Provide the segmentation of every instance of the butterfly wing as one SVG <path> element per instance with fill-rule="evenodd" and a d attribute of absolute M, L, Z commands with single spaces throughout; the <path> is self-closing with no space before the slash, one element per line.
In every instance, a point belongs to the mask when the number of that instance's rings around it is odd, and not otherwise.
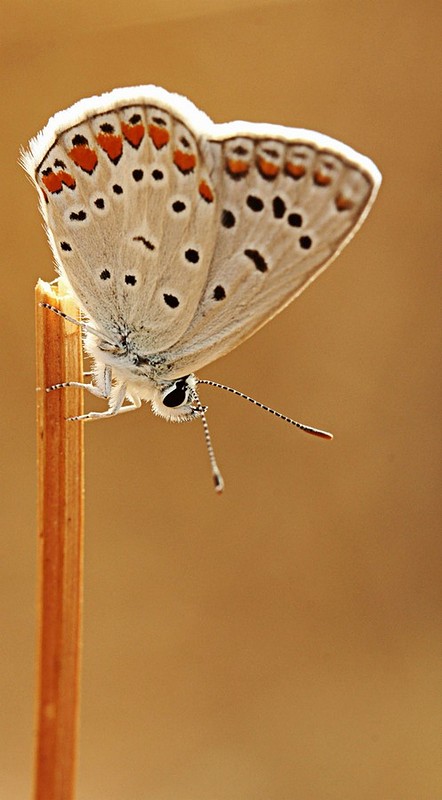
<path fill-rule="evenodd" d="M 110 339 L 119 341 L 128 335 L 136 341 L 137 351 L 146 355 L 168 350 L 185 333 L 194 317 L 206 284 L 217 232 L 214 192 L 197 141 L 212 125 L 211 121 L 188 100 L 152 86 L 118 90 L 79 103 L 55 116 L 32 143 L 23 163 L 40 190 L 42 211 L 47 223 L 48 236 L 60 273 L 66 278 L 85 313 L 99 330 Z"/>
<path fill-rule="evenodd" d="M 47 223 L 48 235 L 61 274 L 67 279 L 82 308 L 101 332 L 111 340 L 131 336 L 139 354 L 160 356 L 157 374 L 173 378 L 188 374 L 230 351 L 288 304 L 333 260 L 359 227 L 372 204 L 380 184 L 380 174 L 371 161 L 335 140 L 310 131 L 240 122 L 216 125 L 187 99 L 152 86 L 122 89 L 80 102 L 53 117 L 32 143 L 23 163 L 40 190 L 42 211 Z"/>
<path fill-rule="evenodd" d="M 380 174 L 372 162 L 339 142 L 311 131 L 237 122 L 215 127 L 216 135 L 204 144 L 211 182 L 216 187 L 218 220 L 216 242 L 205 289 L 190 327 L 165 357 L 174 375 L 192 372 L 233 349 L 280 311 L 331 263 L 360 226 L 375 199 L 381 180 Z"/>

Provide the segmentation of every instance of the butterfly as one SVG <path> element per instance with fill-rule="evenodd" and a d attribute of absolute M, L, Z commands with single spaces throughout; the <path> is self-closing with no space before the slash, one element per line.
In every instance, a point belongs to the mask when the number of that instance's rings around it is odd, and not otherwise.
<path fill-rule="evenodd" d="M 225 388 L 271 411 L 242 393 L 212 381 L 196 379 L 194 372 L 235 348 L 278 313 L 326 268 L 360 227 L 374 201 L 382 178 L 373 162 L 337 140 L 309 130 L 238 121 L 217 125 L 188 99 L 152 85 L 118 89 L 83 100 L 54 115 L 22 156 L 23 165 L 37 186 L 49 240 L 59 272 L 67 282 L 83 313 L 84 348 L 94 361 L 92 383 L 75 384 L 108 401 L 107 411 L 87 413 L 76 420 L 113 416 L 139 407 L 142 401 L 150 401 L 154 413 L 174 422 L 202 418 L 216 490 L 223 488 L 197 386 L 201 383 Z M 330 434 L 277 415 L 312 433 L 331 439 Z M 47 388 L 52 389 L 73 385 L 69 383 Z"/>

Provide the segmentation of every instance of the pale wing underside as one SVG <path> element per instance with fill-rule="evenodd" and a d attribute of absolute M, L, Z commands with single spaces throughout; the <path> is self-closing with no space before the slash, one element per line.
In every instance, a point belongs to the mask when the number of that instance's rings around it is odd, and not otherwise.
<path fill-rule="evenodd" d="M 206 288 L 190 328 L 165 357 L 176 375 L 196 370 L 233 349 L 280 311 L 310 283 L 337 255 L 358 229 L 376 196 L 380 181 L 378 170 L 368 160 L 345 147 L 308 131 L 286 131 L 286 138 L 282 138 L 283 129 L 248 124 L 248 136 L 236 136 L 206 143 L 213 165 L 210 176 L 217 189 L 220 223 Z M 275 130 L 280 138 L 268 138 Z"/>
<path fill-rule="evenodd" d="M 160 355 L 164 374 L 172 378 L 194 371 L 237 346 L 294 298 L 335 257 L 363 221 L 380 185 L 380 175 L 373 163 L 338 142 L 310 131 L 247 123 L 214 124 L 188 101 L 151 86 L 120 90 L 81 103 L 55 117 L 32 144 L 24 163 L 43 193 L 42 209 L 48 223 L 49 237 L 61 271 L 66 275 L 84 311 L 109 338 L 130 337 L 141 355 Z"/>
<path fill-rule="evenodd" d="M 42 210 L 47 221 L 49 239 L 61 273 L 66 277 L 86 314 L 109 339 L 119 341 L 124 337 L 136 340 L 139 351 L 149 355 L 167 349 L 184 334 L 194 316 L 206 283 L 216 235 L 214 196 L 195 136 L 189 126 L 165 109 L 163 105 L 128 105 L 109 111 L 89 112 L 88 118 L 57 132 L 54 142 L 37 166 L 35 179 L 43 194 Z M 35 148 L 42 146 L 38 138 Z"/>

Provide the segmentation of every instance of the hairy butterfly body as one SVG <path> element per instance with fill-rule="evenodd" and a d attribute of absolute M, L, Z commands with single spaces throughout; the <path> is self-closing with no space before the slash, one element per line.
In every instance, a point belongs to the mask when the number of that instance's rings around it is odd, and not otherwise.
<path fill-rule="evenodd" d="M 85 348 L 95 361 L 94 382 L 83 387 L 110 401 L 107 412 L 92 412 L 84 418 L 111 416 L 139 406 L 142 400 L 150 401 L 155 412 L 173 421 L 202 417 L 217 489 L 223 484 L 213 455 L 205 415 L 197 393 L 194 372 L 237 346 L 289 303 L 334 259 L 360 226 L 374 200 L 382 177 L 372 162 L 336 140 L 311 131 L 244 122 L 215 124 L 187 99 L 154 86 L 121 89 L 82 101 L 55 115 L 31 143 L 22 163 L 37 185 L 50 242 L 61 275 L 66 279 L 84 314 Z"/>

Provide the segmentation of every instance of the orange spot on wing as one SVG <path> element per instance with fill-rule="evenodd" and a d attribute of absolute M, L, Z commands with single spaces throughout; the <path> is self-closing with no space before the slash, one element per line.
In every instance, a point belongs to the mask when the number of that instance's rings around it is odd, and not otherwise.
<path fill-rule="evenodd" d="M 62 181 L 60 175 L 52 172 L 49 173 L 42 176 L 42 181 L 47 189 L 51 193 L 56 193 L 62 190 Z"/>
<path fill-rule="evenodd" d="M 121 156 L 123 148 L 123 142 L 121 136 L 109 133 L 103 133 L 99 132 L 97 136 L 97 141 L 100 146 L 106 153 L 110 159 L 110 160 L 115 162 L 119 160 Z"/>
<path fill-rule="evenodd" d="M 244 161 L 232 159 L 227 159 L 227 169 L 230 174 L 235 177 L 241 177 L 247 174 L 249 170 L 249 163 Z"/>
<path fill-rule="evenodd" d="M 306 171 L 305 167 L 300 164 L 294 164 L 288 161 L 285 166 L 285 170 L 286 174 L 294 178 L 295 179 L 299 179 L 305 175 Z"/>
<path fill-rule="evenodd" d="M 149 135 L 155 145 L 156 149 L 160 149 L 167 144 L 170 138 L 170 135 L 167 129 L 157 126 L 151 123 L 148 128 Z"/>
<path fill-rule="evenodd" d="M 204 180 L 199 183 L 199 193 L 204 200 L 208 203 L 213 202 L 214 196 L 211 188 Z"/>
<path fill-rule="evenodd" d="M 196 158 L 194 154 L 184 152 L 179 150 L 175 150 L 173 157 L 173 161 L 180 171 L 184 173 L 189 173 L 193 170 L 196 164 Z"/>
<path fill-rule="evenodd" d="M 332 179 L 329 175 L 326 174 L 321 172 L 320 170 L 316 170 L 314 173 L 313 177 L 314 179 L 314 183 L 319 186 L 326 186 L 330 184 Z"/>
<path fill-rule="evenodd" d="M 41 179 L 46 188 L 51 194 L 60 192 L 65 184 L 69 188 L 74 189 L 76 185 L 76 182 L 72 175 L 63 171 L 53 172 L 52 170 L 41 176 Z"/>
<path fill-rule="evenodd" d="M 93 150 L 86 144 L 82 144 L 78 145 L 74 145 L 68 154 L 69 156 L 75 164 L 88 173 L 92 174 L 98 162 L 98 158 L 94 150 Z"/>
<path fill-rule="evenodd" d="M 279 171 L 279 167 L 275 164 L 266 160 L 261 156 L 257 156 L 257 162 L 258 168 L 262 176 L 269 179 L 274 179 L 277 175 Z"/>
<path fill-rule="evenodd" d="M 349 210 L 353 208 L 354 204 L 350 199 L 339 193 L 335 199 L 335 205 L 338 211 Z"/>
<path fill-rule="evenodd" d="M 140 123 L 133 125 L 122 121 L 121 126 L 123 134 L 126 139 L 133 147 L 137 148 L 144 137 L 145 131 L 144 125 Z"/>
<path fill-rule="evenodd" d="M 76 185 L 76 182 L 73 176 L 68 173 L 64 171 L 63 171 L 59 173 L 60 177 L 61 175 L 62 183 L 71 189 L 74 189 Z"/>

